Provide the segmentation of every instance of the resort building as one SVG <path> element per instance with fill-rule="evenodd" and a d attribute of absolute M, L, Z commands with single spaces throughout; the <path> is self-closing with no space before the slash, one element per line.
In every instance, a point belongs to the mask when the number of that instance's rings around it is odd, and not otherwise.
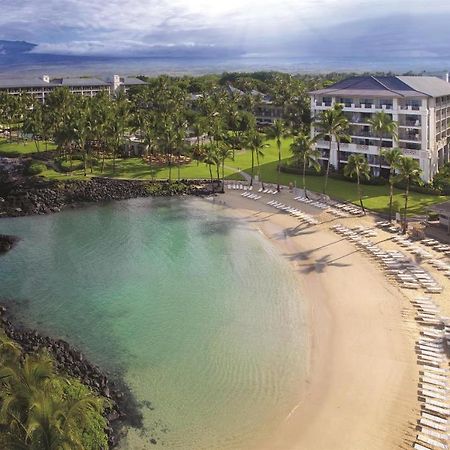
<path fill-rule="evenodd" d="M 254 97 L 256 105 L 254 113 L 257 125 L 264 126 L 272 125 L 278 119 L 282 119 L 283 115 L 283 107 L 275 104 L 270 96 L 256 90 L 253 90 L 249 93 Z M 228 84 L 227 91 L 232 95 L 245 95 L 244 92 Z"/>
<path fill-rule="evenodd" d="M 130 87 L 137 85 L 142 85 L 146 83 L 134 77 L 122 77 L 118 75 L 114 75 L 110 78 L 104 80 L 97 78 L 52 78 L 48 75 L 44 75 L 40 78 L 20 79 L 0 79 L 0 93 L 3 92 L 13 95 L 27 94 L 37 98 L 44 103 L 47 95 L 57 88 L 65 86 L 72 92 L 80 95 L 93 97 L 100 92 L 107 91 L 109 95 L 113 95 L 122 90 L 127 92 Z"/>
<path fill-rule="evenodd" d="M 379 158 L 378 153 L 379 137 L 374 134 L 367 122 L 376 112 L 385 111 L 398 124 L 398 137 L 388 136 L 383 137 L 382 148 L 399 147 L 405 155 L 417 159 L 423 172 L 422 176 L 425 181 L 430 181 L 442 165 L 449 161 L 450 115 L 450 84 L 440 78 L 425 76 L 360 76 L 343 80 L 323 89 L 310 92 L 312 116 L 317 119 L 321 112 L 330 108 L 337 103 L 342 104 L 344 113 L 350 124 L 351 143 L 339 143 L 341 165 L 346 163 L 349 156 L 353 153 L 361 153 L 366 156 L 374 174 L 378 175 L 379 167 Z M 331 155 L 329 155 L 329 141 L 319 140 L 316 145 L 322 155 L 322 163 L 329 160 L 336 169 L 338 165 L 337 156 L 337 142 L 332 142 Z M 312 129 L 313 136 L 317 135 L 318 131 L 313 122 Z M 388 171 L 388 166 L 382 162 L 382 172 Z"/>

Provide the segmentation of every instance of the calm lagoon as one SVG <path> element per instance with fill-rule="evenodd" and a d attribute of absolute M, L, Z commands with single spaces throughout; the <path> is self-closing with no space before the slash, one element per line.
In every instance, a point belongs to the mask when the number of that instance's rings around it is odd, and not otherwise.
<path fill-rule="evenodd" d="M 225 209 L 203 200 L 187 199 L 140 199 L 93 206 L 52 215 L 0 220 L 0 233 L 13 234 L 23 238 L 14 250 L 0 258 L 0 296 L 6 304 L 13 305 L 17 317 L 25 324 L 51 336 L 63 338 L 81 350 L 96 364 L 110 372 L 122 375 L 141 405 L 145 425 L 143 430 L 131 430 L 122 443 L 123 448 L 154 448 L 149 442 L 152 437 L 169 449 L 241 449 L 258 448 L 269 440 L 272 433 L 299 401 L 300 387 L 306 376 L 309 346 L 305 306 L 298 291 L 296 277 L 290 266 L 263 236 L 242 221 L 228 217 Z"/>

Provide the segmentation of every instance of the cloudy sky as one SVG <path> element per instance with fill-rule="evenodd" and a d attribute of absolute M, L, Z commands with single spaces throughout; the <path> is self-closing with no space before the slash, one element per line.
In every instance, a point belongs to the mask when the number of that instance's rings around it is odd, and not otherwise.
<path fill-rule="evenodd" d="M 377 55 L 382 56 L 450 56 L 450 2 L 442 0 L 110 0 L 0 0 L 0 39 L 13 40 L 25 40 L 39 45 L 32 51 L 42 53 L 97 55 L 161 54 L 203 54 L 211 56 L 232 55 L 286 56 L 327 55 L 348 57 Z"/>

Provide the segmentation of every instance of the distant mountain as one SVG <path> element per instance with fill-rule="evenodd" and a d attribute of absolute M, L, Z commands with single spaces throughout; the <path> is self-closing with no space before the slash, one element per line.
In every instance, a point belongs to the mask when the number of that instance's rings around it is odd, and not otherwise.
<path fill-rule="evenodd" d="M 30 43 L 25 41 L 16 41 L 0 40 L 0 58 L 2 54 L 3 55 L 17 55 L 30 52 L 33 48 L 37 46 L 37 44 Z"/>

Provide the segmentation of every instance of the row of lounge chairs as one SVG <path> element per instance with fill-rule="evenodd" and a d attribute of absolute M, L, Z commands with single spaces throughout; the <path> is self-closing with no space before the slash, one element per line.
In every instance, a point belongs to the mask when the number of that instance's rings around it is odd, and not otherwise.
<path fill-rule="evenodd" d="M 250 192 L 253 188 L 253 186 L 248 186 L 241 183 L 228 183 L 226 185 L 228 189 L 237 190 L 250 190 Z"/>
<path fill-rule="evenodd" d="M 438 259 L 431 259 L 427 261 L 429 263 L 439 271 L 443 272 L 444 275 L 448 278 L 450 278 L 450 264 L 445 261 Z"/>
<path fill-rule="evenodd" d="M 334 208 L 338 210 L 343 211 L 350 214 L 354 216 L 360 216 L 364 215 L 363 211 L 361 209 L 349 204 L 342 203 L 338 202 L 334 202 L 330 205 Z"/>
<path fill-rule="evenodd" d="M 316 225 L 320 223 L 320 222 L 310 215 L 303 212 L 295 208 L 276 201 L 271 199 L 267 204 L 276 208 L 277 209 L 284 211 L 296 217 L 301 221 L 306 223 L 310 225 Z"/>
<path fill-rule="evenodd" d="M 441 293 L 443 289 L 441 285 L 424 269 L 409 259 L 402 252 L 395 250 L 384 250 L 367 238 L 373 237 L 375 232 L 362 226 L 350 228 L 337 223 L 329 228 L 335 232 L 350 240 L 368 253 L 379 262 L 388 276 L 393 278 L 399 283 L 402 288 L 411 289 L 417 289 L 422 288 L 429 293 Z"/>
<path fill-rule="evenodd" d="M 426 250 L 422 248 L 414 242 L 409 239 L 406 238 L 402 235 L 398 235 L 400 236 L 395 236 L 392 240 L 410 252 L 416 255 L 421 257 L 423 259 L 431 259 L 433 255 Z"/>
<path fill-rule="evenodd" d="M 274 195 L 278 193 L 279 192 L 275 189 L 271 189 L 267 188 L 263 189 L 262 187 L 257 191 L 260 193 L 266 194 L 270 194 Z"/>
<path fill-rule="evenodd" d="M 392 223 L 388 221 L 377 221 L 376 224 L 377 227 L 384 229 L 384 230 L 394 234 L 398 233 L 402 231 L 401 228 Z"/>
<path fill-rule="evenodd" d="M 309 199 L 303 196 L 299 196 L 293 199 L 317 208 L 321 209 L 329 213 L 339 217 L 349 217 L 349 215 L 359 216 L 362 215 L 362 211 L 354 206 L 342 203 L 336 202 L 329 203 L 321 201 Z"/>
<path fill-rule="evenodd" d="M 449 418 L 450 414 L 449 399 L 449 385 L 448 380 L 449 376 L 447 358 L 445 350 L 445 334 L 442 328 L 443 322 L 437 307 L 430 297 L 421 297 L 415 299 L 412 303 L 416 310 L 416 319 L 421 327 L 420 336 L 416 343 L 416 350 L 418 363 L 421 367 L 419 377 L 418 396 L 421 407 L 420 416 L 418 422 L 416 439 L 412 447 L 417 450 L 448 449 L 449 433 Z"/>
<path fill-rule="evenodd" d="M 241 196 L 245 197 L 249 199 L 255 200 L 259 200 L 261 197 L 261 196 L 254 193 L 252 193 L 248 191 L 241 193 Z"/>
<path fill-rule="evenodd" d="M 293 199 L 306 204 L 307 204 L 326 211 L 327 212 L 339 217 L 348 217 L 350 216 L 346 213 L 340 210 L 331 207 L 327 204 L 323 202 L 318 201 L 314 201 L 305 197 L 301 196 L 295 198 Z"/>
<path fill-rule="evenodd" d="M 446 244 L 442 244 L 442 243 L 434 239 L 423 239 L 422 241 L 421 239 L 421 244 L 425 245 L 432 248 L 435 251 L 443 254 L 447 256 L 450 256 L 450 246 Z"/>

